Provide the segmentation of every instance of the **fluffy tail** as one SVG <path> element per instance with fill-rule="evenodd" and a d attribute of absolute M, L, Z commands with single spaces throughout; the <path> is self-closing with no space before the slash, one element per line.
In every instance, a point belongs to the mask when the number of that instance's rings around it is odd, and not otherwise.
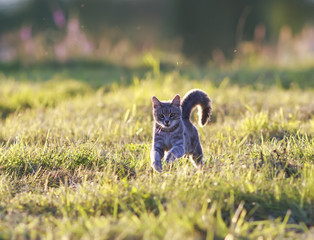
<path fill-rule="evenodd" d="M 183 98 L 181 106 L 182 106 L 182 118 L 185 119 L 190 119 L 191 111 L 192 111 L 194 107 L 198 105 L 200 108 L 198 109 L 199 117 L 199 122 L 200 126 L 205 126 L 205 125 L 209 120 L 212 112 L 211 101 L 207 94 L 203 91 L 198 89 L 194 89 L 186 93 L 186 94 Z"/>

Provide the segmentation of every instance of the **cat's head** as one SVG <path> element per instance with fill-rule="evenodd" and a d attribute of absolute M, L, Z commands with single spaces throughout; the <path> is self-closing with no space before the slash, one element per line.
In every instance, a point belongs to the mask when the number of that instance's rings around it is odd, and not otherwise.
<path fill-rule="evenodd" d="M 173 101 L 169 101 L 163 102 L 165 101 L 160 101 L 154 96 L 152 97 L 153 113 L 154 119 L 161 127 L 166 128 L 170 128 L 176 125 L 181 119 L 182 111 L 181 113 L 180 97 L 181 96 L 177 95 L 171 100 Z"/>

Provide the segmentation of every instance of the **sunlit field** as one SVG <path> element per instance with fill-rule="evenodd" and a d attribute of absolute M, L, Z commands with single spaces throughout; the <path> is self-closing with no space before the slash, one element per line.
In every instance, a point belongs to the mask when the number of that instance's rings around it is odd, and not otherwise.
<path fill-rule="evenodd" d="M 243 69 L 239 68 L 203 70 L 163 69 L 151 63 L 152 69 L 133 70 L 108 67 L 40 68 L 15 71 L 10 69 L 0 74 L 0 239 L 210 239 L 314 239 L 314 91 L 313 70 L 305 68 L 275 69 Z M 200 88 L 208 93 L 213 103 L 213 114 L 211 122 L 203 128 L 198 127 L 204 154 L 204 169 L 197 169 L 186 159 L 182 158 L 170 167 L 164 164 L 164 171 L 160 175 L 151 170 L 149 155 L 152 138 L 151 96 L 155 95 L 162 100 L 172 99 L 175 94 L 183 95 L 192 88 Z M 193 122 L 197 125 L 197 114 L 193 114 Z"/>

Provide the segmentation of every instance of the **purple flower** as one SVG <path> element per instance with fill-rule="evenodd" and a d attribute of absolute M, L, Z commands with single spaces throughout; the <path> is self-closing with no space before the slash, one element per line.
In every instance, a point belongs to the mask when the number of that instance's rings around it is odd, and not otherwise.
<path fill-rule="evenodd" d="M 64 27 L 66 20 L 65 22 L 65 17 L 63 13 L 59 8 L 58 10 L 54 11 L 53 15 L 54 21 L 57 26 L 57 27 L 61 28 Z"/>

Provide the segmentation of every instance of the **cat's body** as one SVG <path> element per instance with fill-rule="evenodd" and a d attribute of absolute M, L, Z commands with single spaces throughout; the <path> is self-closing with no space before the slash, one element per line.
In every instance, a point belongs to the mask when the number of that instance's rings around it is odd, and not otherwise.
<path fill-rule="evenodd" d="M 172 101 L 164 102 L 159 101 L 156 97 L 152 97 L 153 105 L 153 114 L 155 122 L 153 132 L 153 144 L 151 152 L 151 164 L 154 170 L 161 172 L 162 170 L 162 165 L 161 161 L 167 151 L 165 158 L 167 163 L 172 163 L 175 159 L 180 158 L 185 155 L 189 155 L 195 165 L 202 165 L 203 154 L 197 130 L 190 120 L 190 115 L 193 108 L 197 105 L 201 107 L 201 112 L 199 109 L 200 117 L 200 125 L 203 126 L 208 122 L 211 114 L 211 101 L 206 93 L 200 90 L 193 90 L 188 92 L 183 99 L 182 104 L 180 104 L 180 96 L 176 95 Z"/>

